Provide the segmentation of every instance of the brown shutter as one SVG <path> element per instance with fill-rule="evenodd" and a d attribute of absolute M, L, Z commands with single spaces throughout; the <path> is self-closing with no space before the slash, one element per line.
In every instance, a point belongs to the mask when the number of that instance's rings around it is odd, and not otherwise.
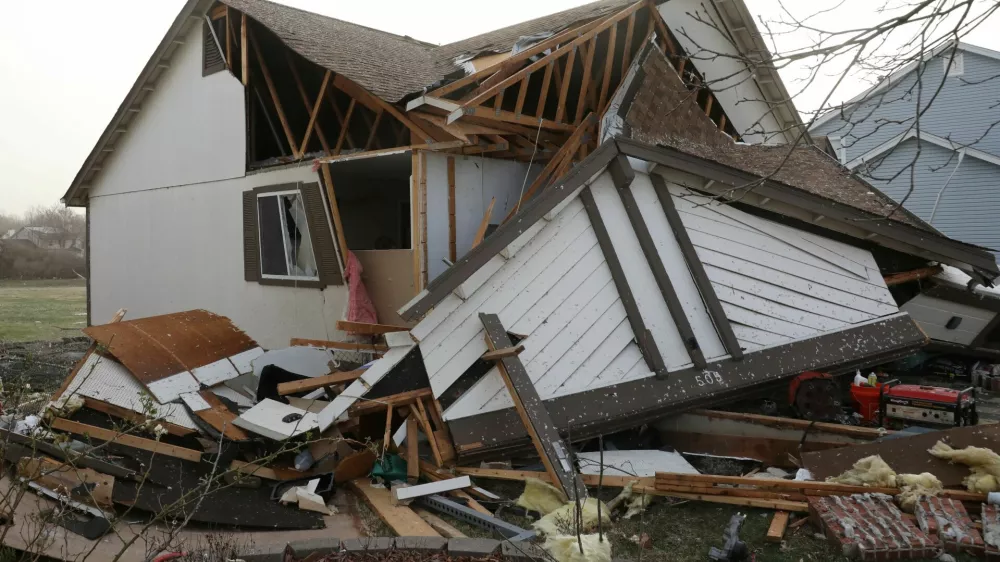
<path fill-rule="evenodd" d="M 226 69 L 226 61 L 207 21 L 203 24 L 203 76 L 207 76 Z"/>
<path fill-rule="evenodd" d="M 301 191 L 308 221 L 308 225 L 318 269 L 321 286 L 334 285 L 342 285 L 343 281 L 331 228 L 326 208 L 326 203 L 321 193 L 319 183 L 310 183 L 301 185 Z"/>
<path fill-rule="evenodd" d="M 242 193 L 243 203 L 244 260 L 245 280 L 249 282 L 258 282 L 260 278 L 260 266 L 257 209 L 255 191 L 246 191 Z"/>

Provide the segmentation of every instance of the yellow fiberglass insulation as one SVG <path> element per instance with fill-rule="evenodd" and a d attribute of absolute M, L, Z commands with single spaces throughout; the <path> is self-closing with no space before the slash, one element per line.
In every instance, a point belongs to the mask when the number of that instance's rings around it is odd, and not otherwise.
<path fill-rule="evenodd" d="M 568 500 L 564 493 L 549 483 L 533 478 L 529 478 L 525 480 L 525 490 L 517 500 L 515 504 L 530 511 L 535 511 L 540 513 L 546 515 L 562 507 Z"/>
<path fill-rule="evenodd" d="M 896 473 L 880 456 L 874 455 L 857 460 L 852 468 L 835 477 L 828 478 L 826 481 L 848 485 L 876 487 L 896 487 Z"/>
<path fill-rule="evenodd" d="M 597 534 L 585 534 L 578 538 L 576 535 L 561 535 L 548 537 L 543 545 L 546 551 L 558 562 L 611 562 L 611 542 L 605 533 L 602 542 Z M 582 541 L 582 553 L 580 546 Z"/>
<path fill-rule="evenodd" d="M 547 537 L 554 537 L 560 535 L 573 535 L 577 533 L 575 516 L 576 504 L 573 502 L 569 502 L 546 515 L 532 525 L 535 530 Z M 581 503 L 582 513 L 582 527 L 578 532 L 585 533 L 596 531 L 598 518 L 597 513 L 598 500 L 594 498 L 588 498 Z M 601 518 L 605 529 L 610 528 L 610 511 L 605 505 L 601 503 Z"/>
<path fill-rule="evenodd" d="M 902 492 L 896 497 L 903 512 L 913 513 L 917 503 L 921 497 L 930 496 L 937 496 L 943 489 L 943 485 L 937 477 L 930 473 L 925 472 L 920 474 L 901 474 L 896 476 L 896 481 Z"/>
<path fill-rule="evenodd" d="M 954 463 L 964 464 L 970 467 L 971 473 L 963 482 L 970 492 L 986 493 L 1000 490 L 1000 455 L 989 449 L 985 448 L 969 446 L 962 449 L 955 449 L 942 441 L 938 441 L 928 452 L 935 457 L 947 460 Z"/>

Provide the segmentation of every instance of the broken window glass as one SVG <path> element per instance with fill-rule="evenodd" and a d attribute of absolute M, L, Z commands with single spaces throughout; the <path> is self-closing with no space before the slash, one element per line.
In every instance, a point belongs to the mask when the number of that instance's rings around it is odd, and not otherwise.
<path fill-rule="evenodd" d="M 305 210 L 301 195 L 296 191 L 273 193 L 263 193 L 257 196 L 259 229 L 261 274 L 265 278 L 286 278 L 306 280 L 318 280 L 318 273 L 311 239 L 309 235 Z"/>

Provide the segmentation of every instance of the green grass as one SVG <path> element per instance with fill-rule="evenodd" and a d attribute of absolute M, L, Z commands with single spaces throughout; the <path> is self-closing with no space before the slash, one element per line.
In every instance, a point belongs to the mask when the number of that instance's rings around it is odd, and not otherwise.
<path fill-rule="evenodd" d="M 81 335 L 80 330 L 86 326 L 86 281 L 78 280 L 38 280 L 22 281 L 0 280 L 0 341 L 18 341 L 51 340 Z"/>

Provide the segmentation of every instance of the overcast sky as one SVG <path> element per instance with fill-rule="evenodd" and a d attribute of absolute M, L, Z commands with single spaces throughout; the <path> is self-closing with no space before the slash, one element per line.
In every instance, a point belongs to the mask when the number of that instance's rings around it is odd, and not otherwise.
<path fill-rule="evenodd" d="M 59 200 L 184 2 L 180 0 L 48 0 L 43 21 L 34 2 L 6 2 L 0 24 L 0 144 L 0 213 L 21 213 L 33 205 L 49 205 Z M 282 0 L 282 3 L 434 43 L 446 43 L 585 3 L 580 0 L 505 0 L 501 9 L 474 10 L 466 0 L 383 0 L 363 2 L 324 0 Z M 823 17 L 822 24 L 829 27 L 860 26 L 880 18 L 874 11 L 879 3 L 868 0 L 847 0 L 844 5 Z M 1000 50 L 1000 21 L 992 21 L 993 34 L 984 26 L 968 38 L 969 42 Z M 752 12 L 769 20 L 779 17 L 778 0 L 747 0 Z M 823 100 L 831 78 L 796 101 L 803 111 Z M 797 91 L 801 68 L 781 72 L 790 90 Z M 855 78 L 844 86 L 841 97 L 856 94 L 867 86 Z M 833 2 L 819 0 L 807 2 L 786 2 L 786 5 L 824 6 Z M 802 43 L 805 35 L 782 39 L 790 44 Z"/>

